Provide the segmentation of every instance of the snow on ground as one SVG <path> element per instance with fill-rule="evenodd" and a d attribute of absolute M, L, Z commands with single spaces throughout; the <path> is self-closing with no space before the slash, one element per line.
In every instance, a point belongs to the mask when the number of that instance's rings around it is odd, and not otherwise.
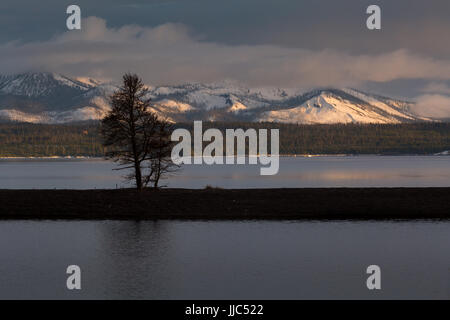
<path fill-rule="evenodd" d="M 88 86 L 95 87 L 101 84 L 101 81 L 87 77 L 76 77 L 75 80 Z"/>
<path fill-rule="evenodd" d="M 243 110 L 246 110 L 247 108 L 246 106 L 239 102 L 235 102 L 229 109 L 228 111 L 230 112 L 237 113 L 238 113 Z"/>
<path fill-rule="evenodd" d="M 220 108 L 224 108 L 228 106 L 227 101 L 227 99 L 223 96 L 219 96 L 212 94 L 208 92 L 203 91 L 197 92 L 192 92 L 187 94 L 187 100 L 193 104 L 195 104 L 200 106 L 206 110 L 216 109 Z"/>
<path fill-rule="evenodd" d="M 292 97 L 300 95 L 304 93 L 304 90 L 293 88 L 287 88 L 265 87 L 261 87 L 259 88 L 253 88 L 249 89 L 249 94 L 255 95 L 260 97 L 261 99 L 277 101 L 281 101 L 289 98 Z"/>
<path fill-rule="evenodd" d="M 266 112 L 259 120 L 262 121 L 268 121 L 288 123 L 318 124 L 333 123 L 353 123 L 357 122 L 362 123 L 398 123 L 398 121 L 393 119 L 384 117 L 376 113 L 369 110 L 365 110 L 350 102 L 333 96 L 322 93 L 322 94 L 307 101 L 300 106 L 289 109 L 278 110 Z"/>
<path fill-rule="evenodd" d="M 191 105 L 173 100 L 164 99 L 162 100 L 157 102 L 156 105 L 164 108 L 171 112 L 185 112 L 190 111 L 194 109 Z"/>
<path fill-rule="evenodd" d="M 407 115 L 403 112 L 401 112 L 389 105 L 384 102 L 379 100 L 374 97 L 360 92 L 352 89 L 346 89 L 342 90 L 370 104 L 392 115 L 401 117 L 406 118 L 412 120 L 414 119 L 414 117 Z M 400 109 L 402 107 L 401 103 L 393 101 L 390 102 L 396 107 Z"/>

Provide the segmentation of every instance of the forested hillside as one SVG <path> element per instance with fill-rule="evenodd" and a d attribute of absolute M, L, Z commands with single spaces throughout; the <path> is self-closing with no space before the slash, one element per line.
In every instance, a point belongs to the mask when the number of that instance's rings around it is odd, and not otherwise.
<path fill-rule="evenodd" d="M 277 127 L 280 131 L 280 154 L 431 154 L 450 150 L 450 123 L 422 123 L 391 125 L 365 125 L 351 124 L 329 125 L 305 125 L 270 123 L 233 123 L 203 122 L 203 128 L 215 127 L 223 130 L 227 128 L 265 128 L 269 129 Z M 103 156 L 104 151 L 96 122 L 65 125 L 9 123 L 0 124 L 0 157 L 79 156 L 89 156 L 96 157 Z M 179 124 L 176 126 L 192 129 L 192 124 Z"/>
<path fill-rule="evenodd" d="M 63 156 L 102 156 L 104 152 L 99 136 L 97 123 L 64 125 L 31 124 L 27 123 L 18 123 L 16 124 L 0 124 L 0 157 Z"/>

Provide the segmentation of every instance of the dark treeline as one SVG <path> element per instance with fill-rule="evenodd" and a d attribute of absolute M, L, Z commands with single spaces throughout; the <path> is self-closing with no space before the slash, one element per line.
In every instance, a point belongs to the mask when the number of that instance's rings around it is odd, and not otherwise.
<path fill-rule="evenodd" d="M 323 125 L 309 125 L 266 123 L 203 122 L 203 129 L 214 127 L 222 130 L 235 128 L 274 129 L 280 129 L 280 154 L 430 154 L 450 150 L 450 123 L 422 123 L 391 125 L 372 125 L 349 124 Z M 18 123 L 0 124 L 0 157 L 61 156 L 89 156 L 96 157 L 103 156 L 105 151 L 101 143 L 98 123 L 89 123 L 53 125 L 43 124 L 28 124 Z M 192 129 L 192 124 L 177 124 L 176 127 L 182 127 Z"/>
<path fill-rule="evenodd" d="M 236 128 L 275 129 L 280 129 L 280 154 L 430 154 L 450 150 L 450 123 L 436 123 L 386 124 L 344 124 L 322 125 L 283 124 L 275 123 L 236 123 L 228 122 L 222 123 L 203 123 L 203 130 L 213 127 L 223 130 Z M 188 128 L 192 129 L 192 124 L 188 124 Z"/>
<path fill-rule="evenodd" d="M 33 156 L 37 157 L 44 156 L 103 156 L 105 151 L 100 140 L 98 123 L 85 123 L 66 125 L 32 124 L 26 123 L 13 123 L 9 124 L 0 124 L 0 157 L 29 157 Z"/>

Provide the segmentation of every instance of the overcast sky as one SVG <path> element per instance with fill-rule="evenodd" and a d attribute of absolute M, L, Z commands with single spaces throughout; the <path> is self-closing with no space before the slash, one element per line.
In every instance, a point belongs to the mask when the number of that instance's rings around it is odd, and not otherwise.
<path fill-rule="evenodd" d="M 393 1 L 339 0 L 142 0 L 76 1 L 54 0 L 27 1 L 21 0 L 2 0 L 0 4 L 0 69 L 2 73 L 14 73 L 32 70 L 52 71 L 74 76 L 90 76 L 111 80 L 118 79 L 123 72 L 138 72 L 149 84 L 173 84 L 191 81 L 210 82 L 232 78 L 249 86 L 277 86 L 307 88 L 319 86 L 356 87 L 387 95 L 426 102 L 428 106 L 436 104 L 435 110 L 446 113 L 446 106 L 450 100 L 450 0 L 397 0 Z M 65 10 L 69 4 L 77 4 L 82 8 L 82 31 L 67 31 Z M 371 4 L 379 4 L 382 10 L 382 31 L 371 31 L 366 28 L 366 7 Z"/>

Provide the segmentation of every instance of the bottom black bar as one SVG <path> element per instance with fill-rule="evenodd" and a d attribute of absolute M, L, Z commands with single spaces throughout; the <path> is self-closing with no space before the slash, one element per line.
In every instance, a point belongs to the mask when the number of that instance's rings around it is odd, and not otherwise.
<path fill-rule="evenodd" d="M 38 312 L 43 312 L 47 315 L 55 314 L 60 319 L 76 316 L 103 316 L 108 313 L 121 317 L 128 317 L 133 314 L 142 314 L 147 319 L 191 319 L 303 319 L 310 319 L 322 316 L 341 317 L 362 319 L 397 315 L 403 317 L 410 314 L 416 316 L 420 315 L 429 316 L 441 310 L 446 311 L 450 305 L 450 301 L 225 301 L 219 301 L 4 301 L 0 302 L 1 311 L 13 311 L 15 315 L 29 312 L 34 315 Z"/>

